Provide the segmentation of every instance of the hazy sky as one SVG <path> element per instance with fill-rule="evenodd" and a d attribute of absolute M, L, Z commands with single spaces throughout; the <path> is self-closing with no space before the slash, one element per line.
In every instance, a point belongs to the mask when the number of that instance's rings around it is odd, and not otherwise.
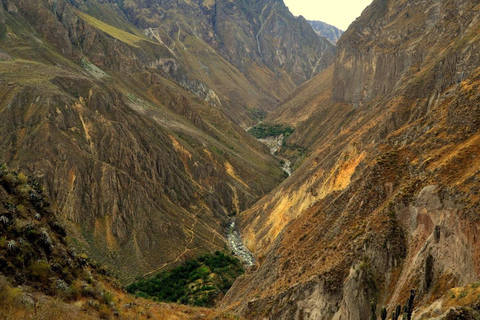
<path fill-rule="evenodd" d="M 373 0 L 284 0 L 284 2 L 289 8 L 292 13 L 297 16 L 302 15 L 308 20 L 319 20 L 335 26 L 345 31 L 350 24 L 352 22 L 359 16 L 365 7 L 369 5 Z"/>

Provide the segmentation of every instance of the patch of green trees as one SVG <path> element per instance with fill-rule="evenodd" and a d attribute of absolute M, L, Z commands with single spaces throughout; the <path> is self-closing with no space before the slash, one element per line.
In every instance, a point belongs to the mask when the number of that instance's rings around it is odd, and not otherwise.
<path fill-rule="evenodd" d="M 289 137 L 294 131 L 294 129 L 290 127 L 279 124 L 272 124 L 262 123 L 254 127 L 247 131 L 257 139 L 261 139 L 269 137 L 275 137 L 279 136 L 283 134 L 285 139 Z"/>
<path fill-rule="evenodd" d="M 243 266 L 238 259 L 225 253 L 217 251 L 213 254 L 208 253 L 197 258 L 186 261 L 183 265 L 177 267 L 170 270 L 161 272 L 150 278 L 142 279 L 133 283 L 126 287 L 127 291 L 140 297 L 152 299 L 156 301 L 173 302 L 197 306 L 211 307 L 220 296 L 226 293 L 232 285 L 234 280 L 244 272 Z"/>

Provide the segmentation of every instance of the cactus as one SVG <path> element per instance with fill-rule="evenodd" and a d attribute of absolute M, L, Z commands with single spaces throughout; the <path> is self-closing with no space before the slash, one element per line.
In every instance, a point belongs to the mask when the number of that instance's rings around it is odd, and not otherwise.
<path fill-rule="evenodd" d="M 392 320 L 398 320 L 399 316 L 400 317 L 402 306 L 399 304 L 397 304 L 395 314 L 396 314 L 396 318 Z"/>
<path fill-rule="evenodd" d="M 371 320 L 376 320 L 376 303 L 374 299 L 373 298 L 370 302 L 371 310 Z"/>
<path fill-rule="evenodd" d="M 407 305 L 403 306 L 403 315 L 402 320 L 407 320 L 408 314 L 408 299 L 407 301 Z"/>
<path fill-rule="evenodd" d="M 407 316 L 407 320 L 411 320 L 414 307 L 414 305 L 415 291 L 413 288 L 411 291 L 411 294 L 408 300 L 407 301 L 406 310 Z"/>
<path fill-rule="evenodd" d="M 381 318 L 382 320 L 386 320 L 387 316 L 387 310 L 385 306 L 383 306 L 381 310 Z"/>

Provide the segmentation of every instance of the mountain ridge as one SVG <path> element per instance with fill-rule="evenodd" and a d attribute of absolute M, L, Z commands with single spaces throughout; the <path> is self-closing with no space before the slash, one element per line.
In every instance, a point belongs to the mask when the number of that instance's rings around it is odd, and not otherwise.
<path fill-rule="evenodd" d="M 328 40 L 333 44 L 335 45 L 338 41 L 344 32 L 344 31 L 341 30 L 334 26 L 321 21 L 311 20 L 308 21 L 318 35 L 324 37 Z"/>

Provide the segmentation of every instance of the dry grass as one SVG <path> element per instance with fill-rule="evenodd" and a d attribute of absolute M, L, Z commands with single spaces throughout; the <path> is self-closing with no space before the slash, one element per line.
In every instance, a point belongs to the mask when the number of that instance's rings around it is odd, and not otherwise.
<path fill-rule="evenodd" d="M 98 305 L 93 302 L 86 299 L 81 299 L 71 303 L 66 302 L 43 294 L 38 292 L 28 293 L 33 291 L 29 288 L 14 288 L 7 282 L 5 278 L 0 277 L 0 319 L 5 320 L 31 319 L 40 320 L 53 320 L 57 319 L 68 320 L 120 319 L 155 319 L 160 320 L 167 319 L 171 320 L 204 319 L 216 319 L 220 320 L 237 319 L 241 319 L 235 316 L 224 312 L 211 309 L 190 307 L 181 305 L 160 303 L 154 303 L 150 301 L 142 299 L 138 299 L 133 296 L 120 291 L 114 291 L 113 303 L 118 307 L 118 316 L 115 316 L 113 311 L 104 305 Z"/>
<path fill-rule="evenodd" d="M 51 320 L 55 319 L 70 320 L 83 320 L 98 319 L 98 317 L 89 314 L 66 303 L 50 297 L 35 293 L 30 294 L 25 290 L 21 288 L 14 288 L 9 285 L 4 278 L 0 278 L 0 318 L 4 320 L 32 319 L 41 320 Z"/>
<path fill-rule="evenodd" d="M 454 288 L 447 292 L 447 296 L 443 306 L 447 307 L 464 306 L 468 306 L 474 304 L 478 304 L 480 301 L 480 283 L 478 282 L 469 285 L 465 287 L 460 287 Z"/>
<path fill-rule="evenodd" d="M 77 10 L 76 13 L 79 17 L 92 26 L 127 44 L 135 47 L 139 47 L 138 43 L 142 41 L 151 41 L 146 38 L 142 38 L 136 35 L 127 32 L 112 26 L 101 21 L 83 12 Z"/>

